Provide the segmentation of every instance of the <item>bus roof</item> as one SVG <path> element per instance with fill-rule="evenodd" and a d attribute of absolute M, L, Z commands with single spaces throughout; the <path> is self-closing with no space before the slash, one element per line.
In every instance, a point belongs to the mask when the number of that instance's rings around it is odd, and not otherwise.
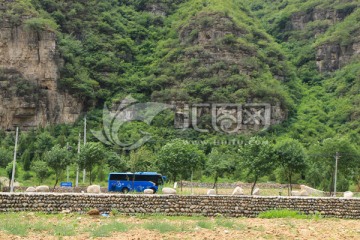
<path fill-rule="evenodd" d="M 128 174 L 143 175 L 162 175 L 156 172 L 134 172 L 136 173 L 128 172 L 112 172 L 109 174 Z"/>

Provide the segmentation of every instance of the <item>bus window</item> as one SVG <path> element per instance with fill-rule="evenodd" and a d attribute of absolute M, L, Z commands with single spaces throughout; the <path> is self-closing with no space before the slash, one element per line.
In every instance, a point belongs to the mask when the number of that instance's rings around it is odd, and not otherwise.
<path fill-rule="evenodd" d="M 129 177 L 127 174 L 110 174 L 110 180 L 121 181 L 129 181 L 130 178 Z"/>

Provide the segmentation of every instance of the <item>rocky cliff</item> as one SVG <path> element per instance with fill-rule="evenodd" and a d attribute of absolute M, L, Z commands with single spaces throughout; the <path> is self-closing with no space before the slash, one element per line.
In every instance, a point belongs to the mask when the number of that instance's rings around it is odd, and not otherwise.
<path fill-rule="evenodd" d="M 15 26 L 3 19 L 0 24 L 0 127 L 4 129 L 11 129 L 16 125 L 26 128 L 36 127 L 59 123 L 70 123 L 75 121 L 81 112 L 82 108 L 82 103 L 67 93 L 59 91 L 57 84 L 59 77 L 59 67 L 62 62 L 58 55 L 56 47 L 56 37 L 54 32 L 47 30 L 36 31 L 26 28 L 24 24 Z"/>
<path fill-rule="evenodd" d="M 321 38 L 324 34 L 330 39 L 328 40 L 316 45 L 316 66 L 320 72 L 331 72 L 341 68 L 350 62 L 355 57 L 359 55 L 360 51 L 360 30 L 355 28 L 355 29 L 350 30 L 353 26 L 347 26 L 346 22 L 348 18 L 353 18 L 360 13 L 356 10 L 358 6 L 354 3 L 349 5 L 325 7 L 324 6 L 311 8 L 306 11 L 295 12 L 291 16 L 289 21 L 286 26 L 286 31 L 301 31 L 307 34 L 312 38 Z M 341 36 L 331 37 L 340 28 L 350 28 L 349 31 L 344 30 L 343 34 L 350 34 L 353 41 L 342 42 L 341 38 L 346 36 Z"/>

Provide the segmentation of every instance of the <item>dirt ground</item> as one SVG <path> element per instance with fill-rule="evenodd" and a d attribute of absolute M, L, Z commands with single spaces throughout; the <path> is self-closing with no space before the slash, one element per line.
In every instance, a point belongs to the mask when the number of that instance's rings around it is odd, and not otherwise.
<path fill-rule="evenodd" d="M 6 215 L 2 214 L 0 221 L 0 239 L 84 239 L 94 239 L 98 237 L 103 237 L 100 239 L 131 239 L 135 240 L 150 239 L 261 239 L 360 239 L 360 220 L 328 219 L 300 219 L 282 218 L 278 219 L 242 218 L 235 219 L 229 218 L 216 219 L 212 218 L 171 217 L 161 216 L 154 217 L 150 216 L 137 216 L 129 217 L 125 216 L 95 217 L 84 215 L 36 215 L 29 213 Z M 21 229 L 17 229 L 18 232 L 6 226 L 6 219 L 17 222 L 27 228 L 27 233 L 21 233 Z M 112 224 L 121 224 L 121 226 L 126 226 L 126 229 L 111 229 Z M 65 229 L 52 230 L 59 225 L 63 226 Z"/>

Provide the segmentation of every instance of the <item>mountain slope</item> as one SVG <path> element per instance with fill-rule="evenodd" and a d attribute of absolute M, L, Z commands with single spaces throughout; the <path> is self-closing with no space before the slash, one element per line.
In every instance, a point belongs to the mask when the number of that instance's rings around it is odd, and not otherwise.
<path fill-rule="evenodd" d="M 298 0 L 278 1 L 259 1 L 248 1 L 252 12 L 259 18 L 266 29 L 279 42 L 289 58 L 296 68 L 297 76 L 308 85 L 308 90 L 305 94 L 302 102 L 297 109 L 298 113 L 294 118 L 290 119 L 292 125 L 284 131 L 291 136 L 300 139 L 307 144 L 313 143 L 329 137 L 348 135 L 355 141 L 360 142 L 355 136 L 359 133 L 359 104 L 358 95 L 360 79 L 359 57 L 360 51 L 360 33 L 359 28 L 360 14 L 360 1 L 349 1 L 345 0 L 339 1 L 332 0 L 322 1 L 312 0 L 303 2 Z"/>

